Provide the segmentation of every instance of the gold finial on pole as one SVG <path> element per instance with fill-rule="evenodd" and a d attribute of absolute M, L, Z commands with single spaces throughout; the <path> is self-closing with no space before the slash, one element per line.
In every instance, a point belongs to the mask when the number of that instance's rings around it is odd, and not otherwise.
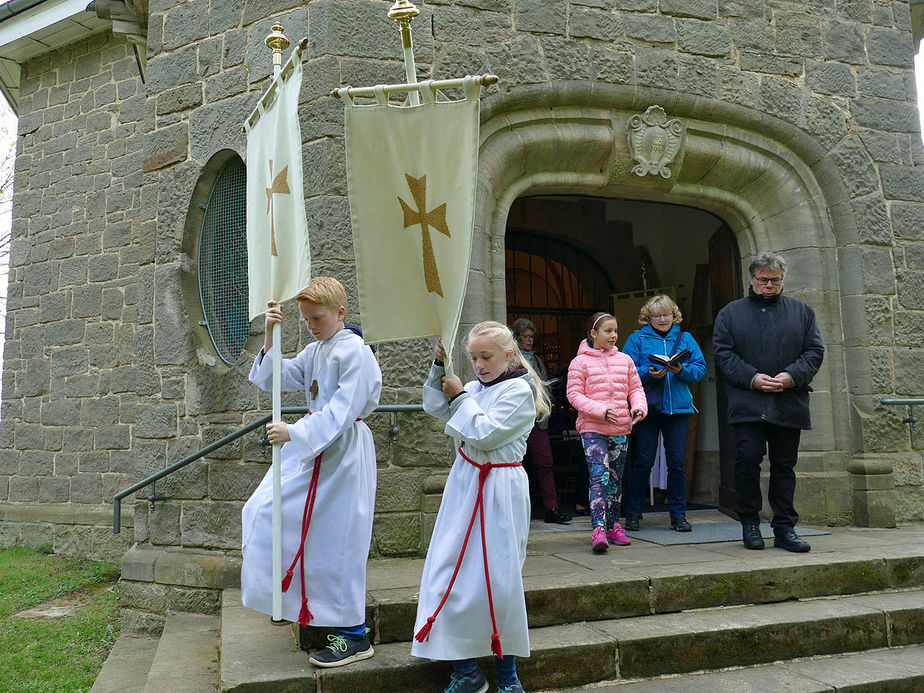
<path fill-rule="evenodd" d="M 388 13 L 388 17 L 396 21 L 400 27 L 406 72 L 407 83 L 412 84 L 417 84 L 416 68 L 414 60 L 411 30 L 410 24 L 412 19 L 420 14 L 420 10 L 409 0 L 396 0 Z M 414 105 L 419 105 L 419 94 L 416 90 L 409 93 L 409 104 Z"/>
<path fill-rule="evenodd" d="M 401 30 L 404 47 L 409 47 L 411 43 L 410 34 L 410 23 L 413 18 L 419 15 L 420 11 L 413 3 L 408 0 L 397 0 L 390 9 L 387 16 L 399 23 Z"/>
<path fill-rule="evenodd" d="M 282 62 L 282 52 L 291 44 L 283 32 L 283 26 L 277 20 L 272 27 L 272 32 L 265 38 L 265 43 L 273 52 L 273 64 L 274 76 L 277 76 L 281 70 Z"/>

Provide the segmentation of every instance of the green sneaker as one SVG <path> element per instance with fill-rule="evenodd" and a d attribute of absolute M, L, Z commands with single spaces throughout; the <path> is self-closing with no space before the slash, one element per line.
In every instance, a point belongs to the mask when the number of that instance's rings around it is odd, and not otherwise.
<path fill-rule="evenodd" d="M 484 674 L 480 669 L 476 669 L 475 676 L 463 675 L 453 672 L 449 686 L 445 689 L 444 693 L 486 693 L 489 686 Z"/>
<path fill-rule="evenodd" d="M 330 668 L 343 666 L 372 657 L 375 652 L 366 634 L 360 639 L 350 639 L 334 634 L 327 636 L 330 643 L 326 648 L 310 656 L 309 661 L 317 667 Z"/>

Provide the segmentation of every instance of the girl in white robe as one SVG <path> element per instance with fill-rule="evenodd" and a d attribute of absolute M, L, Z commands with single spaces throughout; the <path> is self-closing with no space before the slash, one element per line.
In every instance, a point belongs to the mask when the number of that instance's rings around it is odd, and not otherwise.
<path fill-rule="evenodd" d="M 526 441 L 538 416 L 547 417 L 550 405 L 544 387 L 523 359 L 507 326 L 494 322 L 477 324 L 468 335 L 468 346 L 478 379 L 463 386 L 458 377 L 445 378 L 442 359 L 446 356 L 440 343 L 435 350 L 436 359 L 423 390 L 424 410 L 447 423 L 445 429 L 458 450 L 445 487 L 422 575 L 412 654 L 420 657 L 453 661 L 454 671 L 447 691 L 486 692 L 488 685 L 474 658 L 495 654 L 499 691 L 522 692 L 515 668 L 515 656 L 529 656 L 528 627 L 521 571 L 525 560 L 530 516 L 528 478 L 520 464 L 526 449 Z"/>
<path fill-rule="evenodd" d="M 376 485 L 376 461 L 372 433 L 363 421 L 378 406 L 382 375 L 373 353 L 355 333 L 343 328 L 343 314 L 314 333 L 320 340 L 309 345 L 293 359 L 282 359 L 282 391 L 304 391 L 311 414 L 284 428 L 288 437 L 281 450 L 282 532 L 283 567 L 291 582 L 283 594 L 282 617 L 288 621 L 308 620 L 312 626 L 339 627 L 343 636 L 365 639 L 366 563 L 371 537 Z M 272 475 L 270 470 L 242 510 L 242 599 L 244 606 L 272 615 Z M 272 390 L 272 360 L 278 357 L 278 350 L 272 346 L 257 356 L 249 378 L 263 390 Z M 321 464 L 301 565 L 293 561 L 299 552 L 306 501 L 315 465 Z M 339 649 L 325 659 L 313 654 L 311 661 L 320 666 L 338 666 L 364 657 Z M 316 304 L 299 300 L 299 309 L 312 327 L 312 319 L 302 308 Z M 269 334 L 271 312 L 281 320 L 281 307 L 272 305 L 267 320 Z M 303 609 L 302 568 L 306 603 Z M 353 642 L 331 643 L 351 647 Z M 371 645 L 361 653 L 372 654 Z"/>

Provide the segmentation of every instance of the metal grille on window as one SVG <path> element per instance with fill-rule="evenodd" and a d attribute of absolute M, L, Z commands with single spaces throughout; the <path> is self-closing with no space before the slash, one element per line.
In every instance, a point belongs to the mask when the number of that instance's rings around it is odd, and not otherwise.
<path fill-rule="evenodd" d="M 530 319 L 537 327 L 538 333 L 534 348 L 544 361 L 551 376 L 563 375 L 575 353 L 579 342 L 585 335 L 587 318 L 596 310 L 608 310 L 611 303 L 612 284 L 605 270 L 586 253 L 563 241 L 522 229 L 508 229 L 506 237 L 506 294 L 508 318 L 511 324 L 516 318 L 524 317 Z"/>
<path fill-rule="evenodd" d="M 205 209 L 199 239 L 198 266 L 199 288 L 205 322 L 219 356 L 228 364 L 233 363 L 241 353 L 249 331 L 246 220 L 246 168 L 241 158 L 235 157 L 223 166 L 215 182 Z"/>

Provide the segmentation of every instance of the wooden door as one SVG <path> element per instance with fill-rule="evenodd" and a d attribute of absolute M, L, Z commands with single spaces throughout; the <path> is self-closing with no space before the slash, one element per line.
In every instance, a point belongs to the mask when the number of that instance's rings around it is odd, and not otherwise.
<path fill-rule="evenodd" d="M 735 235 L 728 226 L 723 224 L 709 240 L 710 283 L 712 303 L 713 321 L 721 308 L 731 301 L 741 297 L 742 291 L 739 250 Z M 713 363 L 713 371 L 716 375 L 716 396 L 718 421 L 720 468 L 719 510 L 737 519 L 735 509 L 735 500 L 736 496 L 734 478 L 735 452 L 735 443 L 732 430 L 727 421 L 727 399 L 722 372 Z"/>

